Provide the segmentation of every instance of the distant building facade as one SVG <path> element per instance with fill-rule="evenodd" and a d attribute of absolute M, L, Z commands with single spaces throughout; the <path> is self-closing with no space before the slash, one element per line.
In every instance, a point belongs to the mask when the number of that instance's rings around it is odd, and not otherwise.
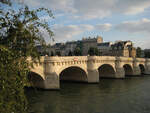
<path fill-rule="evenodd" d="M 92 38 L 88 37 L 90 38 L 83 38 L 82 40 L 74 41 L 66 42 L 65 44 L 63 43 L 57 43 L 51 47 L 56 49 L 55 50 L 56 52 L 60 51 L 62 56 L 68 56 L 69 52 L 72 52 L 73 55 L 75 49 L 78 48 L 80 48 L 82 52 L 83 57 L 84 55 L 88 55 L 88 51 L 90 47 L 97 47 L 97 44 L 99 44 L 103 42 L 103 38 L 99 36 Z"/>
<path fill-rule="evenodd" d="M 102 56 L 111 56 L 110 53 L 112 48 L 111 47 L 113 43 L 111 42 L 105 42 L 97 44 L 97 47 L 99 51 L 99 54 Z"/>
<path fill-rule="evenodd" d="M 76 48 L 80 48 L 83 56 L 89 55 L 88 54 L 88 50 L 92 47 L 97 48 L 99 52 L 100 55 L 103 56 L 117 56 L 132 57 L 136 57 L 136 48 L 134 47 L 132 42 L 130 41 L 117 41 L 113 43 L 114 42 L 103 42 L 103 38 L 100 36 L 96 36 L 98 37 L 90 38 L 91 37 L 87 38 L 82 38 L 82 40 L 66 42 L 67 43 L 56 43 L 55 45 L 51 46 L 51 48 L 47 50 L 50 56 L 53 51 L 54 55 L 68 56 L 71 52 L 72 55 L 74 55 L 74 51 Z"/>
<path fill-rule="evenodd" d="M 130 41 L 117 41 L 114 43 L 110 42 L 106 42 L 98 44 L 97 46 L 99 50 L 101 55 L 104 56 L 117 56 L 132 57 L 136 57 L 136 48 L 133 47 L 133 43 Z"/>
<path fill-rule="evenodd" d="M 103 38 L 99 36 L 95 37 L 97 38 L 83 38 L 82 41 L 82 55 L 88 55 L 88 51 L 90 48 L 91 47 L 95 47 L 96 49 L 97 45 L 98 44 L 103 43 Z"/>
<path fill-rule="evenodd" d="M 112 56 L 119 56 L 132 57 L 136 57 L 136 49 L 137 48 L 133 47 L 133 43 L 130 41 L 118 41 L 114 43 L 111 47 L 111 52 Z"/>

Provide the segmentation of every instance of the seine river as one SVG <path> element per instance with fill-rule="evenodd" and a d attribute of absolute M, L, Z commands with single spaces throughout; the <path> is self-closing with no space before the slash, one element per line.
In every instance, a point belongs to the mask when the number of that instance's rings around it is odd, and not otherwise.
<path fill-rule="evenodd" d="M 72 83 L 61 83 L 61 90 L 59 91 L 42 91 L 31 89 L 27 89 L 26 95 L 27 95 L 30 107 L 30 113 L 150 113 L 150 76 L 146 75 L 142 77 L 128 77 L 124 79 L 101 79 L 99 84 L 94 84 Z"/>

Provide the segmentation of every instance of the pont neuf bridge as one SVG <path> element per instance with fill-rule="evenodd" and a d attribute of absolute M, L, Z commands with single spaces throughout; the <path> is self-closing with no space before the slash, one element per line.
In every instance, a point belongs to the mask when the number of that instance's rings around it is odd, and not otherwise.
<path fill-rule="evenodd" d="M 99 83 L 102 77 L 109 78 L 117 78 L 115 79 L 121 78 L 125 78 L 126 75 L 131 76 L 142 76 L 142 74 L 150 74 L 150 59 L 140 58 L 123 57 L 103 56 L 67 56 L 61 57 L 57 56 L 47 57 L 49 56 L 44 56 L 40 58 L 40 63 L 38 63 L 34 64 L 34 68 L 31 68 L 31 72 L 29 75 L 29 79 L 35 87 L 46 89 L 59 89 L 60 87 L 60 80 L 73 81 L 83 82 L 92 83 Z"/>

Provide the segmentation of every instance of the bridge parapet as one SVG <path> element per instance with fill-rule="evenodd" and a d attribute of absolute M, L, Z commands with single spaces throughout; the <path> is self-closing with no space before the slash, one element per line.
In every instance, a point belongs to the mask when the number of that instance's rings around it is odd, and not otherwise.
<path fill-rule="evenodd" d="M 148 64 L 150 64 L 150 59 L 145 59 Z"/>
<path fill-rule="evenodd" d="M 87 61 L 87 57 L 85 56 L 78 56 L 80 57 L 76 56 L 66 57 L 60 57 L 57 56 L 53 57 L 48 57 L 46 60 L 46 62 L 53 64 L 53 66 L 61 66 L 70 65 L 77 64 L 86 63 Z"/>
<path fill-rule="evenodd" d="M 67 57 L 69 56 L 65 57 L 61 57 L 56 56 L 52 57 L 48 57 L 46 58 L 46 62 L 55 63 L 53 64 L 60 65 L 71 64 L 78 63 L 83 61 L 87 61 L 87 57 L 85 56 L 73 56 Z"/>
<path fill-rule="evenodd" d="M 141 62 L 145 62 L 147 60 L 144 58 L 135 58 L 136 61 Z"/>
<path fill-rule="evenodd" d="M 112 62 L 110 61 L 115 61 L 116 59 L 116 57 L 110 56 L 93 56 L 94 60 L 104 62 L 109 61 Z"/>
<path fill-rule="evenodd" d="M 134 58 L 134 62 L 133 63 L 137 66 L 141 65 L 140 64 L 144 66 L 145 68 L 146 59 L 142 58 Z"/>
<path fill-rule="evenodd" d="M 120 61 L 123 62 L 133 62 L 133 58 L 131 57 L 119 57 Z"/>
<path fill-rule="evenodd" d="M 47 60 L 61 60 L 59 61 L 68 60 L 66 61 L 71 60 L 74 58 L 84 59 L 88 57 L 86 56 L 50 56 L 52 57 L 47 57 Z"/>

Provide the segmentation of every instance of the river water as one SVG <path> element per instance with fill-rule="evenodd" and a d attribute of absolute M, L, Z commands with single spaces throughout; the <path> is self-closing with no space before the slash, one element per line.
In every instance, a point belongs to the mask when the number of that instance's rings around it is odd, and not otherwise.
<path fill-rule="evenodd" d="M 60 91 L 46 91 L 31 89 L 27 89 L 26 94 L 29 102 L 30 108 L 30 113 L 150 113 L 150 75 L 145 75 L 141 77 L 128 77 L 124 79 L 101 79 L 99 84 L 94 84 L 72 83 L 61 83 L 61 87 Z"/>

